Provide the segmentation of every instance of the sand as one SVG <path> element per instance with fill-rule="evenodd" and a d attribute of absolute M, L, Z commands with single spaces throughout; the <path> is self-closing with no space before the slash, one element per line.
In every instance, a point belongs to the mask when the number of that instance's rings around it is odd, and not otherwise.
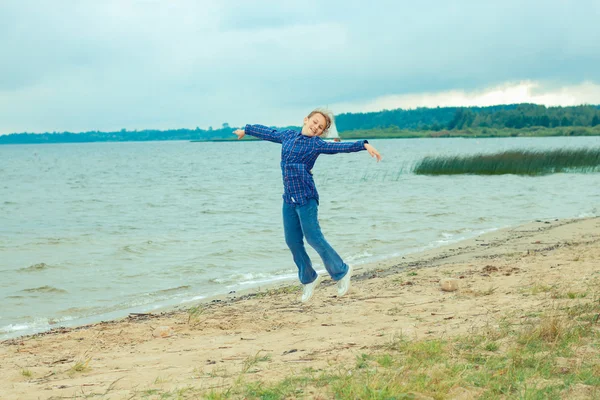
<path fill-rule="evenodd" d="M 149 315 L 131 315 L 127 318 L 71 329 L 62 329 L 46 334 L 3 341 L 0 346 L 0 399 L 96 398 L 111 399 L 152 398 L 152 393 L 162 393 L 185 387 L 225 389 L 236 380 L 274 382 L 307 368 L 322 370 L 354 365 L 357 355 L 371 352 L 399 335 L 409 339 L 444 338 L 468 333 L 485 326 L 497 326 L 505 316 L 523 317 L 533 310 L 544 310 L 561 301 L 592 301 L 597 297 L 600 278 L 600 218 L 540 221 L 513 228 L 504 229 L 462 242 L 401 258 L 355 268 L 352 288 L 347 296 L 337 299 L 335 286 L 328 278 L 318 287 L 310 304 L 299 303 L 299 285 L 271 287 L 243 295 L 237 293 L 199 305 L 196 313 L 181 310 Z M 547 291 L 534 289 L 548 286 L 567 292 L 580 293 L 591 290 L 595 295 L 573 300 L 552 299 Z M 459 290 L 448 292 L 441 290 L 440 283 L 446 279 L 454 279 Z M 318 397 L 318 393 L 305 393 L 306 397 Z"/>

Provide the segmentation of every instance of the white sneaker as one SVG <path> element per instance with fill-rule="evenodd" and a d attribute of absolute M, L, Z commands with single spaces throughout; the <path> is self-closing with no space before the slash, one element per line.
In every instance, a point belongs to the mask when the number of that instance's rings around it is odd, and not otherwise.
<path fill-rule="evenodd" d="M 350 287 L 350 281 L 352 273 L 352 267 L 348 265 L 348 270 L 346 274 L 343 278 L 339 280 L 337 285 L 338 287 L 338 297 L 342 297 L 343 296 L 349 291 Z"/>
<path fill-rule="evenodd" d="M 301 299 L 302 302 L 308 302 L 312 297 L 315 289 L 318 285 L 320 281 L 321 278 L 318 274 L 317 277 L 312 283 L 306 284 L 303 285 L 303 291 Z"/>

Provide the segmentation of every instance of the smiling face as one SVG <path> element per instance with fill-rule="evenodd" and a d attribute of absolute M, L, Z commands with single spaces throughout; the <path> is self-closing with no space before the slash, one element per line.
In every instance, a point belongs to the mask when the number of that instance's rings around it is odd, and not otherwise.
<path fill-rule="evenodd" d="M 327 127 L 327 120 L 323 114 L 317 112 L 312 115 L 308 117 L 304 118 L 304 124 L 302 128 L 302 134 L 309 137 L 316 136 L 321 136 L 324 132 Z"/>

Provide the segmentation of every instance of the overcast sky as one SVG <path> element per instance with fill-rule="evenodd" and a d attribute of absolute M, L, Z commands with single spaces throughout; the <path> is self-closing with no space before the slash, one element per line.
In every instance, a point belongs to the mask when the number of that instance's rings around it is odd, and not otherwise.
<path fill-rule="evenodd" d="M 0 134 L 23 132 L 196 128 L 220 127 L 225 121 L 234 127 L 253 122 L 268 125 L 298 125 L 312 108 L 325 105 L 335 113 L 375 111 L 382 109 L 531 102 L 550 105 L 600 104 L 600 0 L 432 0 L 390 1 L 142 0 L 0 0 Z"/>

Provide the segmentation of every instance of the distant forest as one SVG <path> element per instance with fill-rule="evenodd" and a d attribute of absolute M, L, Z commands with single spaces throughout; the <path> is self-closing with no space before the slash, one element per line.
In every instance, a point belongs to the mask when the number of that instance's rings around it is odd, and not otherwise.
<path fill-rule="evenodd" d="M 429 130 L 435 131 L 474 128 L 509 128 L 518 129 L 532 127 L 543 127 L 548 128 L 577 126 L 592 127 L 600 124 L 600 105 L 593 106 L 589 105 L 568 107 L 546 107 L 542 105 L 528 104 L 514 104 L 483 107 L 468 107 L 418 108 L 414 110 L 405 110 L 401 109 L 368 113 L 347 113 L 336 116 L 336 125 L 339 131 L 361 130 L 381 128 L 396 127 L 400 129 Z"/>
<path fill-rule="evenodd" d="M 336 116 L 336 126 L 342 138 L 413 137 L 488 136 L 508 136 L 591 135 L 600 135 L 600 105 L 587 105 L 567 107 L 548 107 L 532 104 L 513 104 L 484 107 L 448 107 L 386 110 L 378 112 L 362 113 L 346 113 Z M 210 141 L 230 140 L 235 139 L 232 134 L 234 128 L 225 122 L 220 129 L 207 129 L 137 130 L 129 131 L 124 129 L 114 132 L 91 131 L 78 133 L 68 132 L 36 133 L 16 133 L 0 136 L 0 144 L 70 143 L 124 141 L 150 141 L 173 140 Z"/>

